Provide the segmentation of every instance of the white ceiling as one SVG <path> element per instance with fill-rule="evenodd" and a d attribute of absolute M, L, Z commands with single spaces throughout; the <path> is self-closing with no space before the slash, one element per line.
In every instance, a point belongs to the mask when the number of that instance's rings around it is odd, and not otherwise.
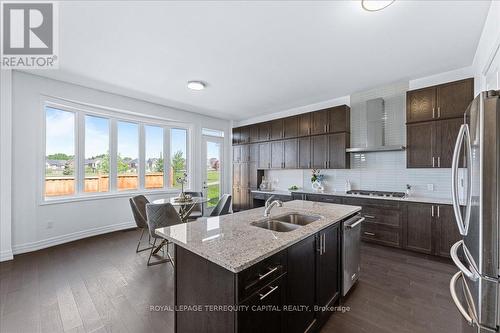
<path fill-rule="evenodd" d="M 38 70 L 38 74 L 133 96 L 171 106 L 227 119 L 239 120 L 331 99 L 399 80 L 416 78 L 471 65 L 490 2 L 486 1 L 398 1 L 383 11 L 371 13 L 361 10 L 360 1 L 324 1 L 180 2 L 110 1 L 60 2 L 60 70 Z M 187 80 L 203 80 L 209 84 L 205 91 L 191 91 L 186 88 Z"/>

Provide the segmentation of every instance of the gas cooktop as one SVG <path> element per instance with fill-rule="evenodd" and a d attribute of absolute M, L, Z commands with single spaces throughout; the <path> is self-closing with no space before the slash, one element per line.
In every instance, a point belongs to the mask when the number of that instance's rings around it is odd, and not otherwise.
<path fill-rule="evenodd" d="M 381 191 L 361 190 L 351 190 L 346 192 L 348 193 L 346 194 L 359 195 L 371 196 L 382 197 L 402 198 L 406 197 L 404 192 L 395 192 Z"/>

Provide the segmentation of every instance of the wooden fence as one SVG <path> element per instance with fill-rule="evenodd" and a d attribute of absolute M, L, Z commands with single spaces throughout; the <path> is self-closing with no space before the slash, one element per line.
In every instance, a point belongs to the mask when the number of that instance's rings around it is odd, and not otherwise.
<path fill-rule="evenodd" d="M 63 176 L 57 177 L 46 177 L 45 182 L 45 197 L 68 195 L 75 193 L 75 181 L 73 177 Z M 86 176 L 84 182 L 84 191 L 89 193 L 106 192 L 109 190 L 109 177 L 106 175 L 100 175 L 98 176 Z M 130 190 L 138 188 L 138 174 L 123 174 L 117 176 L 117 186 L 118 190 Z M 150 173 L 145 175 L 145 189 L 154 189 L 163 188 L 164 177 L 162 173 Z M 173 174 L 171 171 L 169 184 L 172 184 L 173 180 Z"/>

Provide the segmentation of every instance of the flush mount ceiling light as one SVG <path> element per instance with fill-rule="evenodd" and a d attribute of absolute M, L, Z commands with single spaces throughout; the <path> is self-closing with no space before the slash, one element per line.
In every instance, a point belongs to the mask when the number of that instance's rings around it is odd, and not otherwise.
<path fill-rule="evenodd" d="M 394 0 L 362 0 L 361 3 L 363 9 L 370 12 L 379 11 L 386 8 L 396 1 Z"/>
<path fill-rule="evenodd" d="M 201 90 L 205 89 L 206 85 L 204 82 L 200 81 L 188 81 L 187 86 L 189 89 L 198 91 Z"/>

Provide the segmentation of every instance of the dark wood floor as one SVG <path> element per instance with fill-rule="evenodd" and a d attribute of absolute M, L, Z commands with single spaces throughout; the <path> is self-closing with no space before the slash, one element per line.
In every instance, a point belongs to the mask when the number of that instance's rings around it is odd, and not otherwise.
<path fill-rule="evenodd" d="M 18 332 L 173 332 L 173 313 L 149 311 L 151 305 L 173 305 L 173 270 L 169 263 L 146 268 L 147 253 L 134 254 L 138 232 L 134 230 L 108 234 L 87 239 L 28 254 L 16 256 L 14 261 L 0 263 L 0 329 L 1 333 Z M 350 307 L 350 311 L 345 313 L 335 313 L 321 332 L 351 333 L 403 332 L 460 332 L 460 318 L 449 296 L 448 282 L 455 270 L 452 265 L 402 251 L 364 244 L 362 248 L 362 275 L 359 283 L 349 296 L 345 305 Z"/>

